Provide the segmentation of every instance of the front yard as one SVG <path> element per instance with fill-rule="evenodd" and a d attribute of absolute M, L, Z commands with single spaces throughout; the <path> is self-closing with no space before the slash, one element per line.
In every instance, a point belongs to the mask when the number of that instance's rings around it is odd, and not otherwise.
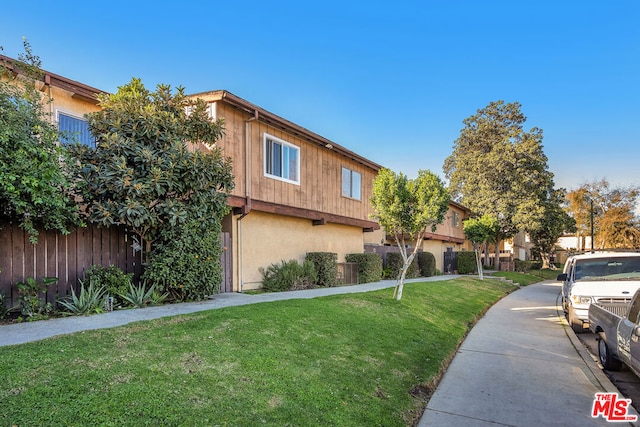
<path fill-rule="evenodd" d="M 468 329 L 484 311 L 515 287 L 496 280 L 480 280 L 471 277 L 439 282 L 406 284 L 402 302 L 391 299 L 392 289 L 367 293 L 339 295 L 308 300 L 293 300 L 226 308 L 189 315 L 136 323 L 125 327 L 85 332 L 28 344 L 1 348 L 0 424 L 23 426 L 142 426 L 242 426 L 265 425 L 290 426 L 328 425 L 345 426 L 408 426 L 418 421 L 431 390 Z"/>

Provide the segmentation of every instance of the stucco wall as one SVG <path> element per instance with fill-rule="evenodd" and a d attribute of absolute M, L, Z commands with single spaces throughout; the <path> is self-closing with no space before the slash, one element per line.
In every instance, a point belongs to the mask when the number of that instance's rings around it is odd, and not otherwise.
<path fill-rule="evenodd" d="M 338 262 L 344 262 L 345 255 L 349 253 L 362 253 L 364 248 L 363 233 L 362 228 L 331 224 L 313 226 L 310 220 L 301 219 L 253 211 L 238 222 L 238 216 L 233 218 L 234 266 L 234 291 L 243 291 L 260 288 L 262 278 L 259 267 L 265 268 L 274 263 L 278 263 L 283 260 L 295 259 L 302 263 L 307 252 L 321 251 L 338 253 Z"/>

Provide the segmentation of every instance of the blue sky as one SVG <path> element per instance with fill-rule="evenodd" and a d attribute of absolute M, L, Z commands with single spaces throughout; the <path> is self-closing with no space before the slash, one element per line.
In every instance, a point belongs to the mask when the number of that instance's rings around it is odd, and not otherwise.
<path fill-rule="evenodd" d="M 544 146 L 557 186 L 572 189 L 584 182 L 606 177 L 614 186 L 640 185 L 640 2 L 636 0 L 596 1 L 403 1 L 391 2 L 361 1 L 173 1 L 118 1 L 105 2 L 67 1 L 60 4 L 38 1 L 23 3 L 11 1 L 1 7 L 0 44 L 8 56 L 17 57 L 24 35 L 50 71 L 112 93 L 135 76 L 151 89 L 158 83 L 184 86 L 189 94 L 222 88 L 321 135 L 384 166 L 413 177 L 419 169 L 429 169 L 444 178 L 442 166 L 462 128 L 462 121 L 492 101 L 520 102 L 527 119 L 526 128 L 538 127 L 544 130 Z"/>

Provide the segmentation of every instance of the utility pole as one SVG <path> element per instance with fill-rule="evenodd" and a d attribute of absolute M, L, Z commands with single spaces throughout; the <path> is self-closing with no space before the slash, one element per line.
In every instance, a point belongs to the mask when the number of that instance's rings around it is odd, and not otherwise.
<path fill-rule="evenodd" d="M 590 203 L 590 212 L 591 232 L 591 252 L 594 253 L 594 216 L 593 201 L 591 198 Z"/>

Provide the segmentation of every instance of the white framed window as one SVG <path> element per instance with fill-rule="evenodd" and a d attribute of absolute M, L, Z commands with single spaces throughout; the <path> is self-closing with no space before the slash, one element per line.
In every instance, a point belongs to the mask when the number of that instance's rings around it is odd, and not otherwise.
<path fill-rule="evenodd" d="M 271 135 L 264 133 L 264 172 L 265 176 L 284 181 L 300 185 L 300 148 L 290 143 Z"/>
<path fill-rule="evenodd" d="M 361 174 L 342 166 L 342 195 L 346 197 L 352 198 L 357 200 L 361 200 Z"/>
<path fill-rule="evenodd" d="M 212 121 L 216 121 L 217 119 L 217 111 L 216 102 L 212 102 L 207 104 L 206 111 L 208 116 Z M 192 112 L 194 107 L 192 105 L 188 105 L 184 107 L 185 114 L 189 117 Z"/>
<path fill-rule="evenodd" d="M 77 142 L 92 147 L 96 147 L 96 142 L 94 137 L 90 131 L 88 121 L 80 115 L 57 110 L 56 113 L 56 117 L 59 129 L 62 133 L 60 142 L 64 145 L 66 145 Z"/>

